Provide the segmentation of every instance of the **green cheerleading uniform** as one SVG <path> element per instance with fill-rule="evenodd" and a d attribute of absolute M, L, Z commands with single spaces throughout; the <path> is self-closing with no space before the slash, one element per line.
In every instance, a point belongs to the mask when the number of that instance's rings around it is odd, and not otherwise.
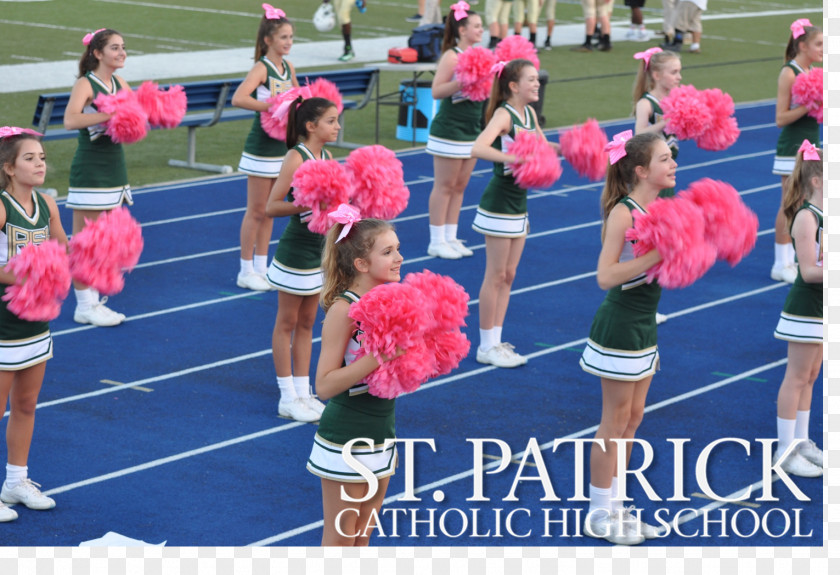
<path fill-rule="evenodd" d="M 785 302 L 782 313 L 773 336 L 781 340 L 809 343 L 823 343 L 823 283 L 809 283 L 804 281 L 798 269 L 796 279 L 791 287 Z M 797 216 L 804 211 L 810 211 L 818 221 L 818 228 L 816 234 L 816 255 L 818 259 L 822 251 L 823 241 L 823 214 L 822 210 L 806 201 L 797 212 Z"/>
<path fill-rule="evenodd" d="M 379 478 L 390 476 L 396 471 L 397 453 L 395 443 L 385 446 L 385 440 L 396 438 L 395 421 L 395 400 L 376 397 L 370 394 L 366 383 L 359 382 L 348 390 L 330 399 L 322 413 L 307 466 L 308 470 L 319 477 L 345 482 L 365 482 L 363 476 L 348 465 L 342 457 L 342 448 L 348 442 L 357 438 L 371 439 L 374 445 L 373 450 L 364 444 L 356 444 L 352 450 L 353 457 L 374 473 Z M 357 329 L 350 338 L 345 353 L 342 368 L 356 360 L 355 352 L 359 350 L 361 331 Z M 346 290 L 339 297 L 352 304 L 359 300 L 359 295 Z"/>
<path fill-rule="evenodd" d="M 129 205 L 133 204 L 127 173 L 123 145 L 115 142 L 105 133 L 105 124 L 98 124 L 79 130 L 78 145 L 71 164 L 68 193 L 66 204 L 69 209 L 88 210 L 108 210 L 119 206 L 124 202 Z M 86 76 L 92 88 L 94 99 L 100 94 L 115 95 L 120 88 L 117 78 L 112 77 L 111 86 L 107 85 L 92 72 L 88 72 Z M 84 107 L 83 113 L 97 113 L 97 107 L 91 103 Z"/>
<path fill-rule="evenodd" d="M 260 119 L 260 112 L 255 112 L 254 118 L 251 129 L 247 137 L 238 168 L 240 172 L 253 176 L 268 178 L 277 178 L 282 164 L 282 160 L 288 149 L 285 142 L 277 140 L 268 135 L 262 127 Z M 250 95 L 259 101 L 264 102 L 276 95 L 290 90 L 293 86 L 291 70 L 284 61 L 281 72 L 270 60 L 263 56 L 259 61 L 266 67 L 267 73 L 266 81 Z"/>
<path fill-rule="evenodd" d="M 36 365 L 52 357 L 53 349 L 51 336 L 48 322 L 36 322 L 23 320 L 9 310 L 7 302 L 2 300 L 8 286 L 0 283 L 0 371 L 17 371 Z M 48 203 L 41 195 L 33 190 L 34 213 L 30 216 L 19 202 L 3 189 L 0 193 L 0 199 L 6 211 L 6 222 L 0 230 L 0 269 L 4 266 L 28 244 L 41 244 L 50 238 L 50 215 Z"/>
<path fill-rule="evenodd" d="M 656 97 L 646 91 L 642 97 L 650 102 L 652 108 L 652 112 L 648 118 L 648 125 L 652 125 L 661 120 L 663 116 L 663 111 L 659 101 Z M 667 133 L 663 129 L 663 136 L 671 151 L 673 160 L 676 160 L 679 152 L 679 140 L 675 135 Z M 673 197 L 675 194 L 675 187 L 660 190 L 658 197 Z"/>
<path fill-rule="evenodd" d="M 820 126 L 816 119 L 807 114 L 794 122 L 783 127 L 779 135 L 772 173 L 778 175 L 790 175 L 793 170 L 797 152 L 802 143 L 806 139 L 821 148 L 821 133 Z M 796 76 L 805 72 L 795 60 L 791 60 L 783 66 L 792 69 Z M 791 109 L 799 106 L 791 101 Z"/>
<path fill-rule="evenodd" d="M 656 281 L 649 283 L 645 272 L 623 284 L 610 289 L 596 313 L 580 363 L 583 370 L 603 378 L 627 381 L 637 381 L 654 374 L 659 366 L 659 353 L 657 343 L 657 328 L 655 316 L 662 289 Z M 619 260 L 621 262 L 634 259 L 632 242 L 625 241 Z M 643 208 L 628 196 L 619 202 L 631 209 L 644 212 Z"/>
<path fill-rule="evenodd" d="M 521 237 L 527 235 L 529 227 L 527 213 L 527 190 L 518 186 L 512 174 L 511 166 L 505 163 L 493 162 L 493 175 L 482 195 L 472 227 L 476 231 L 486 235 L 502 237 Z M 524 118 L 510 105 L 505 103 L 504 108 L 511 116 L 511 129 L 507 134 L 497 137 L 492 146 L 503 153 L 507 152 L 517 133 L 521 131 L 535 132 L 537 125 L 536 118 L 530 106 L 526 106 Z"/>
<path fill-rule="evenodd" d="M 304 296 L 320 293 L 323 285 L 323 274 L 321 268 L 321 259 L 325 239 L 323 235 L 315 233 L 309 230 L 306 223 L 313 213 L 308 211 L 292 215 L 280 239 L 273 259 L 266 276 L 269 283 L 277 289 L 284 292 Z M 292 149 L 299 153 L 304 161 L 316 159 L 313 153 L 303 144 L 298 144 Z M 290 189 L 285 200 L 291 203 L 294 199 L 294 190 Z M 321 155 L 322 160 L 330 159 L 326 151 L 322 148 Z"/>
<path fill-rule="evenodd" d="M 481 116 L 483 109 L 484 101 L 476 102 L 469 100 L 460 90 L 451 96 L 440 100 L 439 108 L 431 123 L 426 150 L 429 154 L 442 157 L 457 159 L 470 159 L 473 143 L 481 131 Z M 455 54 L 464 53 L 460 48 L 454 47 Z"/>

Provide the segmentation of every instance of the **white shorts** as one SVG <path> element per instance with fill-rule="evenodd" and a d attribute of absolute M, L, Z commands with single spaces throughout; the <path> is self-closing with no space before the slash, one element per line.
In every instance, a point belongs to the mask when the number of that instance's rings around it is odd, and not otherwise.
<path fill-rule="evenodd" d="M 77 210 L 82 210 L 101 211 L 113 209 L 120 206 L 124 203 L 129 206 L 133 205 L 133 199 L 129 185 L 112 188 L 69 188 L 66 203 L 66 208 Z"/>
<path fill-rule="evenodd" d="M 312 473 L 320 477 L 336 481 L 351 483 L 365 483 L 366 479 L 346 463 L 342 455 L 343 445 L 330 442 L 322 438 L 316 433 L 311 453 L 306 468 Z M 386 449 L 383 444 L 375 445 L 372 451 L 366 444 L 355 444 L 351 450 L 353 458 L 370 470 L 379 479 L 393 475 L 396 469 L 398 457 L 396 442 L 392 442 Z"/>
<path fill-rule="evenodd" d="M 278 177 L 283 161 L 283 156 L 277 157 L 262 157 L 243 152 L 238 168 L 239 172 L 252 176 L 274 179 Z"/>

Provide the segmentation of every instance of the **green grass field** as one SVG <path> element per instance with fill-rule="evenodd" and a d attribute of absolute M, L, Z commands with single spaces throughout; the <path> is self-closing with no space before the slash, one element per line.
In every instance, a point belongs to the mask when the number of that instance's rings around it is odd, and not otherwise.
<path fill-rule="evenodd" d="M 81 37 L 88 31 L 107 25 L 121 31 L 126 40 L 131 67 L 131 55 L 180 52 L 252 46 L 261 11 L 259 0 L 180 0 L 172 5 L 156 0 L 55 0 L 48 2 L 4 2 L 0 19 L 0 65 L 76 59 L 81 55 Z M 777 77 L 791 21 L 800 16 L 822 21 L 822 3 L 818 0 L 763 1 L 759 0 L 711 0 L 709 15 L 801 9 L 801 14 L 705 20 L 701 55 L 683 55 L 683 82 L 702 88 L 717 87 L 731 94 L 737 103 L 774 97 Z M 646 44 L 616 41 L 610 53 L 577 54 L 562 46 L 540 54 L 541 62 L 550 79 L 543 111 L 549 127 L 569 125 L 593 117 L 604 120 L 628 116 L 631 108 L 630 94 L 636 67 L 631 54 L 645 48 Z M 208 175 L 204 172 L 168 167 L 167 159 L 186 157 L 186 129 L 153 132 L 142 142 L 126 147 L 130 182 L 136 186 Z M 416 11 L 416 0 L 369 0 L 367 14 L 353 13 L 353 37 L 408 36 L 414 25 L 404 20 Z M 238 120 L 198 131 L 197 161 L 236 166 L 250 123 Z M 296 50 L 304 49 L 307 42 L 338 39 L 338 29 L 324 35 L 316 31 L 309 20 L 317 5 L 317 0 L 277 1 L 273 5 L 283 8 L 296 23 Z M 30 126 L 39 92 L 0 93 L 0 125 Z M 50 169 L 46 185 L 66 194 L 70 161 L 75 149 L 75 139 L 47 142 Z M 362 109 L 346 114 L 346 138 L 352 142 L 374 143 L 374 105 Z M 397 110 L 387 106 L 381 110 L 380 143 L 396 150 L 409 145 L 394 138 Z M 577 23 L 583 32 L 580 4 L 575 0 L 558 0 L 556 11 L 557 25 Z M 395 92 L 402 77 L 398 74 L 382 74 L 381 92 Z M 612 22 L 628 22 L 630 12 L 617 0 Z M 659 0 L 651 0 L 644 13 L 648 20 L 662 16 Z M 484 2 L 475 8 L 483 14 Z M 659 24 L 650 24 L 649 29 L 658 30 Z M 335 149 L 337 157 L 347 152 Z"/>

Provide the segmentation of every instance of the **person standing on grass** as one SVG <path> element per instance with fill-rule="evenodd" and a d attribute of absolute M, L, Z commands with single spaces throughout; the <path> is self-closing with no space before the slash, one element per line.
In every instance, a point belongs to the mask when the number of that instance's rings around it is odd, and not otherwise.
<path fill-rule="evenodd" d="M 73 234 L 78 233 L 90 222 L 95 221 L 100 214 L 126 204 L 133 205 L 122 144 L 114 142 L 105 132 L 105 123 L 111 116 L 98 111 L 92 101 L 100 94 L 115 94 L 120 90 L 130 90 L 128 83 L 115 73 L 125 65 L 126 53 L 124 40 L 116 30 L 104 28 L 85 35 L 82 41 L 85 49 L 79 63 L 79 75 L 73 87 L 64 115 L 64 129 L 79 131 L 77 148 L 72 161 L 66 206 L 73 210 Z M 107 298 L 100 298 L 96 290 L 79 282 L 73 281 L 76 303 L 74 322 L 99 326 L 115 326 L 125 321 L 125 315 L 113 311 L 105 305 Z"/>
<path fill-rule="evenodd" d="M 797 276 L 787 296 L 774 336 L 788 342 L 788 360 L 783 381 L 778 392 L 777 415 L 778 444 L 774 462 L 784 456 L 788 448 L 796 440 L 800 441 L 781 463 L 781 468 L 788 473 L 806 477 L 817 477 L 823 474 L 823 452 L 809 437 L 808 431 L 814 383 L 819 375 L 823 361 L 823 154 L 816 146 L 805 140 L 799 150 L 793 171 L 786 183 L 783 198 L 783 212 L 789 225 L 798 264 Z"/>
<path fill-rule="evenodd" d="M 522 255 L 529 228 L 527 208 L 527 190 L 518 186 L 512 174 L 511 164 L 517 159 L 506 151 L 519 131 L 535 132 L 544 137 L 537 121 L 537 116 L 530 104 L 539 99 L 539 73 L 530 60 L 518 59 L 507 63 L 501 62 L 496 66 L 503 66 L 495 78 L 486 113 L 487 126 L 477 138 L 472 150 L 472 157 L 493 162 L 493 176 L 484 191 L 472 226 L 474 230 L 486 236 L 486 263 L 484 276 L 479 295 L 479 322 L 480 342 L 476 357 L 478 362 L 498 367 L 513 368 L 527 363 L 527 358 L 515 352 L 513 345 L 502 341 L 502 331 L 514 278 Z"/>
<path fill-rule="evenodd" d="M 427 251 L 430 256 L 446 259 L 456 259 L 472 256 L 473 252 L 457 236 L 458 223 L 465 190 L 477 160 L 471 157 L 471 151 L 476 138 L 481 130 L 481 114 L 485 103 L 471 101 L 460 92 L 461 86 L 454 74 L 459 53 L 481 42 L 483 31 L 481 16 L 469 9 L 469 5 L 462 1 L 451 6 L 446 22 L 441 49 L 442 53 L 432 84 L 432 96 L 440 101 L 440 109 L 432 121 L 426 151 L 433 156 L 434 170 L 434 183 L 429 199 L 430 242 Z"/>
<path fill-rule="evenodd" d="M 53 356 L 52 339 L 48 323 L 23 320 L 8 309 L 8 304 L 0 297 L 0 415 L 9 406 L 9 418 L 6 424 L 7 459 L 5 480 L 0 491 L 0 522 L 14 521 L 19 515 L 6 504 L 21 504 L 31 509 L 46 510 L 55 507 L 55 501 L 41 493 L 38 485 L 28 478 L 28 458 L 33 436 L 37 400 L 43 382 L 47 360 Z M 35 190 L 35 186 L 43 186 L 46 174 L 46 156 L 38 134 L 30 130 L 5 127 L 0 129 L 0 296 L 5 294 L 7 285 L 14 285 L 18 279 L 10 272 L 4 270 L 8 261 L 29 243 L 40 243 L 53 239 L 66 246 L 67 242 L 55 200 Z"/>
<path fill-rule="evenodd" d="M 514 0 L 514 34 L 521 35 L 523 24 L 527 22 L 528 29 L 530 34 L 529 39 L 536 49 L 537 43 L 537 24 L 540 8 L 540 0 Z"/>
<path fill-rule="evenodd" d="M 351 37 L 352 26 L 351 21 L 351 12 L 354 4 L 363 15 L 366 11 L 366 0 L 337 0 L 338 4 L 338 18 L 341 28 L 344 44 L 343 54 L 337 59 L 342 62 L 348 62 L 356 57 L 352 46 Z M 331 0 L 323 0 L 327 2 Z"/>
<path fill-rule="evenodd" d="M 264 4 L 265 12 L 258 29 L 254 59 L 255 63 L 232 97 L 233 105 L 256 112 L 237 170 L 247 175 L 247 203 L 240 229 L 240 268 L 236 282 L 238 287 L 256 291 L 265 291 L 271 288 L 266 279 L 269 246 L 273 227 L 273 220 L 265 214 L 265 207 L 272 187 L 279 173 L 288 148 L 286 143 L 270 137 L 261 126 L 260 113 L 269 109 L 268 99 L 298 86 L 293 65 L 286 59 L 293 44 L 294 27 L 283 11 Z"/>
<path fill-rule="evenodd" d="M 555 25 L 556 19 L 555 12 L 556 0 L 544 0 L 543 4 L 545 8 L 546 26 L 547 35 L 544 44 L 544 49 L 548 51 L 552 49 L 551 39 Z"/>
<path fill-rule="evenodd" d="M 822 141 L 820 126 L 816 119 L 808 115 L 808 106 L 793 104 L 791 92 L 796 76 L 812 68 L 814 64 L 823 62 L 823 34 L 820 28 L 814 26 L 806 19 L 800 19 L 791 24 L 791 32 L 785 53 L 785 63 L 778 77 L 776 105 L 776 125 L 782 129 L 778 139 L 776 153 L 773 166 L 773 174 L 781 175 L 782 189 L 786 189 L 786 182 L 793 169 L 797 150 L 805 139 L 818 145 Z M 794 282 L 796 277 L 796 268 L 793 248 L 781 205 L 775 220 L 774 264 L 771 269 L 771 278 L 777 281 Z"/>
<path fill-rule="evenodd" d="M 642 9 L 645 5 L 645 0 L 624 0 L 624 5 L 631 8 L 631 22 L 625 39 L 640 42 L 645 42 L 651 40 L 651 34 L 645 28 Z"/>
<path fill-rule="evenodd" d="M 585 40 L 583 44 L 579 46 L 572 47 L 571 50 L 578 52 L 589 52 L 593 51 L 593 41 L 596 31 L 596 23 L 600 24 L 600 40 L 599 38 L 597 49 L 601 51 L 610 51 L 612 47 L 610 38 L 611 28 L 611 23 L 610 21 L 613 8 L 613 0 L 581 0 L 585 22 Z"/>
<path fill-rule="evenodd" d="M 490 37 L 489 40 L 488 48 L 492 50 L 503 39 L 507 36 L 509 27 L 509 21 L 513 0 L 486 0 L 485 13 L 485 19 L 487 23 Z"/>
<path fill-rule="evenodd" d="M 690 34 L 693 39 L 688 52 L 697 54 L 701 52 L 700 43 L 702 32 L 702 25 L 701 20 L 703 11 L 707 9 L 708 0 L 680 0 L 676 5 L 673 22 L 674 36 L 672 40 L 661 45 L 663 49 L 677 52 L 681 51 L 684 39 L 686 33 Z"/>
<path fill-rule="evenodd" d="M 293 204 L 294 192 L 291 186 L 295 171 L 306 161 L 320 159 L 331 159 L 331 155 L 325 148 L 325 144 L 336 141 L 340 130 L 338 111 L 334 103 L 322 98 L 300 98 L 290 105 L 286 142 L 295 146 L 289 151 L 267 202 L 266 213 L 271 217 L 289 217 L 289 221 L 280 239 L 268 273 L 268 281 L 278 292 L 278 309 L 272 337 L 272 349 L 277 381 L 281 396 L 278 405 L 278 416 L 310 423 L 319 419 L 324 407 L 311 393 L 309 378 L 313 332 L 323 280 L 321 269 L 321 256 L 325 237 L 309 230 L 306 223 L 312 214 L 311 210 Z"/>
<path fill-rule="evenodd" d="M 675 186 L 676 163 L 666 142 L 659 134 L 649 132 L 633 136 L 629 130 L 616 136 L 608 146 L 610 162 L 601 202 L 604 221 L 601 250 L 597 267 L 598 286 L 608 291 L 594 318 L 580 364 L 583 370 L 600 377 L 603 398 L 601 420 L 594 439 L 603 440 L 603 446 L 593 442 L 590 459 L 589 509 L 584 526 L 585 535 L 622 545 L 634 545 L 656 536 L 654 528 L 631 515 L 616 498 L 618 485 L 617 475 L 618 451 L 614 439 L 633 439 L 643 418 L 647 394 L 654 374 L 660 368 L 655 316 L 662 287 L 655 281 L 648 283 L 646 272 L 662 259 L 656 249 L 635 258 L 631 241 L 625 240 L 626 232 L 633 227 L 633 211 L 643 212 L 658 197 L 660 190 Z M 632 444 L 628 444 L 626 456 L 628 463 Z"/>
<path fill-rule="evenodd" d="M 395 443 L 384 443 L 396 437 L 395 416 L 395 400 L 376 397 L 369 393 L 365 378 L 380 366 L 373 354 L 357 355 L 363 335 L 355 321 L 348 316 L 351 304 L 379 285 L 399 281 L 402 261 L 399 240 L 391 224 L 377 219 L 361 219 L 351 206 L 344 205 L 334 213 L 337 218 L 326 239 L 323 261 L 324 281 L 321 303 L 326 313 L 322 331 L 321 351 L 316 372 L 316 389 L 319 396 L 330 400 L 322 415 L 306 469 L 321 478 L 324 521 L 322 546 L 367 546 L 373 524 L 369 525 L 371 514 L 380 511 L 390 478 L 396 471 L 397 455 Z M 365 477 L 349 465 L 342 454 L 345 444 L 359 437 L 370 439 L 374 447 L 358 445 L 351 449 L 353 458 L 377 477 L 376 494 L 369 494 Z"/>

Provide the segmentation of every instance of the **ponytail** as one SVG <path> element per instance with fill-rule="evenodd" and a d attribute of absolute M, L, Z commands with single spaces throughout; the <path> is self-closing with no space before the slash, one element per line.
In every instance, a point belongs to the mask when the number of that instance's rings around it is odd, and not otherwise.
<path fill-rule="evenodd" d="M 485 114 L 485 122 L 489 123 L 496 109 L 501 106 L 512 96 L 512 92 L 510 88 L 510 83 L 519 81 L 523 69 L 527 66 L 534 66 L 532 61 L 525 59 L 516 59 L 507 63 L 504 67 L 501 73 L 494 78 L 489 100 Z"/>
<path fill-rule="evenodd" d="M 113 29 L 105 28 L 95 33 L 86 47 L 84 52 L 79 62 L 79 78 L 84 77 L 87 73 L 95 70 L 99 66 L 99 61 L 94 53 L 96 51 L 102 51 L 110 39 L 114 35 L 119 35 L 119 33 Z"/>
<path fill-rule="evenodd" d="M 289 115 L 287 124 L 286 143 L 289 148 L 293 147 L 307 136 L 307 131 L 306 124 L 309 122 L 316 122 L 331 108 L 336 108 L 336 106 L 331 100 L 316 97 L 305 99 L 300 95 L 289 107 Z"/>

